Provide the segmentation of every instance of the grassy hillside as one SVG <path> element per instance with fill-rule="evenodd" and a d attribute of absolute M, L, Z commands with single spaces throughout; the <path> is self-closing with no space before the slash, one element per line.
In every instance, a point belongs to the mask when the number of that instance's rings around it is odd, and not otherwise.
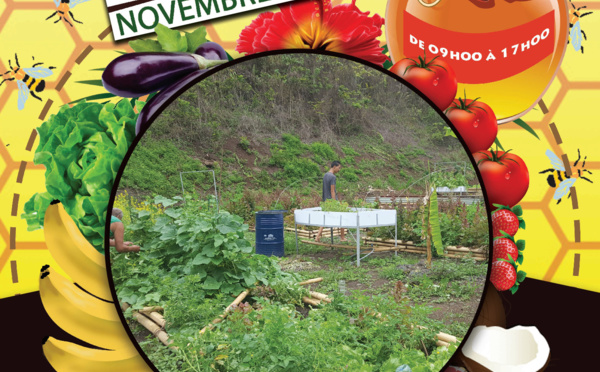
<path fill-rule="evenodd" d="M 170 197 L 181 194 L 180 172 L 215 170 L 219 195 L 225 205 L 244 201 L 246 209 L 271 208 L 284 189 L 288 188 L 281 198 L 289 204 L 315 203 L 320 197 L 321 178 L 332 160 L 340 160 L 343 166 L 338 179 L 338 191 L 344 199 L 351 200 L 363 197 L 371 189 L 393 190 L 409 193 L 420 193 L 425 184 L 418 181 L 439 162 L 466 162 L 471 170 L 470 162 L 460 143 L 453 137 L 445 136 L 446 124 L 428 104 L 408 88 L 386 74 L 358 63 L 334 57 L 309 54 L 295 54 L 264 57 L 239 64 L 210 76 L 180 96 L 148 130 L 131 157 L 120 183 L 120 189 L 135 195 L 159 194 Z M 183 174 L 185 190 L 205 194 L 213 192 L 212 174 Z M 471 184 L 477 179 L 470 171 Z"/>

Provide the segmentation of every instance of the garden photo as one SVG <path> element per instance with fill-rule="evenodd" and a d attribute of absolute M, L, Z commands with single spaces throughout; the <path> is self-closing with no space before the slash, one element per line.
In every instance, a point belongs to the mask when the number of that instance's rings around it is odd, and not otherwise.
<path fill-rule="evenodd" d="M 477 313 L 488 273 L 490 244 L 488 212 L 472 158 L 443 118 L 423 97 L 382 69 L 329 54 L 288 53 L 246 59 L 210 74 L 180 94 L 143 133 L 115 184 L 116 196 L 112 202 L 110 268 L 115 290 L 130 330 L 154 366 L 161 371 L 439 371 L 446 365 L 467 333 Z"/>

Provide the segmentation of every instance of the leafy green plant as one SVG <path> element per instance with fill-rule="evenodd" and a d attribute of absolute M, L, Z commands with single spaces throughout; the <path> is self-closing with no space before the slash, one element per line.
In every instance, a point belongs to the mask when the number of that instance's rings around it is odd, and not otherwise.
<path fill-rule="evenodd" d="M 299 180 L 307 178 L 313 178 L 321 176 L 321 171 L 318 165 L 312 161 L 308 159 L 304 158 L 295 158 L 291 160 L 284 165 L 284 174 L 291 180 Z"/>
<path fill-rule="evenodd" d="M 29 231 L 41 228 L 44 222 L 45 211 L 52 200 L 59 200 L 73 219 L 85 237 L 99 252 L 104 253 L 104 236 L 106 217 L 106 211 L 112 187 L 119 167 L 135 136 L 135 124 L 137 116 L 130 101 L 121 99 L 116 105 L 112 103 L 102 104 L 83 101 L 72 107 L 62 106 L 58 113 L 53 115 L 37 129 L 40 139 L 34 158 L 34 164 L 46 166 L 45 179 L 46 192 L 35 194 L 24 206 L 24 213 L 20 216 L 27 221 Z M 137 101 L 136 106 L 139 111 L 143 107 L 143 103 Z"/>
<path fill-rule="evenodd" d="M 136 233 L 140 244 L 144 247 L 137 262 L 137 267 L 121 268 L 121 273 L 115 281 L 120 299 L 131 304 L 135 308 L 148 303 L 159 303 L 163 287 L 170 288 L 189 283 L 194 285 L 200 298 L 214 296 L 218 294 L 239 294 L 243 289 L 254 287 L 258 282 L 267 285 L 288 285 L 299 280 L 291 274 L 282 272 L 273 259 L 260 255 L 252 255 L 253 247 L 243 234 L 249 229 L 241 218 L 224 211 L 217 213 L 204 207 L 209 202 L 195 200 L 188 196 L 182 206 L 183 197 L 176 197 L 172 199 L 157 196 L 152 200 L 153 208 L 133 212 L 132 223 L 128 228 L 128 232 Z M 113 258 L 116 259 L 120 256 L 113 254 Z M 160 204 L 164 209 L 156 208 Z"/>
<path fill-rule="evenodd" d="M 322 211 L 327 212 L 346 212 L 350 211 L 350 208 L 347 202 L 343 201 L 339 201 L 334 199 L 328 199 L 325 201 L 320 203 L 320 204 Z"/>
<path fill-rule="evenodd" d="M 207 32 L 204 26 L 199 27 L 191 33 L 185 32 L 182 34 L 177 30 L 173 30 L 159 23 L 154 30 L 157 35 L 157 39 L 143 39 L 133 40 L 129 42 L 130 47 L 136 52 L 183 52 L 194 53 L 197 48 L 202 44 L 207 41 L 206 36 Z"/>
<path fill-rule="evenodd" d="M 330 161 L 336 160 L 337 155 L 334 150 L 333 150 L 329 144 L 321 142 L 313 142 L 311 145 L 311 151 L 322 159 L 327 162 L 332 162 Z"/>
<path fill-rule="evenodd" d="M 246 136 L 242 136 L 240 139 L 239 146 L 245 151 L 249 153 L 250 143 L 250 142 Z"/>

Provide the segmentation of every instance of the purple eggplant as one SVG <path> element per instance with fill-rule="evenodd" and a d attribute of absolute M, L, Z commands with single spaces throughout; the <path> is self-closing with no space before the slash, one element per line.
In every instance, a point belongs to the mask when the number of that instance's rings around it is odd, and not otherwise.
<path fill-rule="evenodd" d="M 225 60 L 211 60 L 196 54 L 184 53 L 154 52 L 139 52 L 126 54 L 118 57 L 109 63 L 102 75 L 102 81 L 106 91 L 121 97 L 131 98 L 138 97 L 164 89 L 192 73 L 203 70 L 229 61 Z"/>
<path fill-rule="evenodd" d="M 138 116 L 136 123 L 136 128 L 135 133 L 138 134 L 147 126 L 156 119 L 156 118 L 176 97 L 180 93 L 186 88 L 190 86 L 203 74 L 209 70 L 204 70 L 194 71 L 178 81 L 157 93 L 146 103 Z"/>
<path fill-rule="evenodd" d="M 195 54 L 202 56 L 207 59 L 212 60 L 227 60 L 228 58 L 226 51 L 218 44 L 214 42 L 205 42 L 196 49 Z"/>

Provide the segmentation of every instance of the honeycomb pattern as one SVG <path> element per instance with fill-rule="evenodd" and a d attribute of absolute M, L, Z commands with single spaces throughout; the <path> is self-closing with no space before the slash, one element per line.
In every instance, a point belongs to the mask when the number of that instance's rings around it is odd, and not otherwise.
<path fill-rule="evenodd" d="M 594 109 L 600 97 L 600 75 L 593 66 L 600 56 L 597 40 L 600 35 L 600 22 L 595 18 L 600 17 L 600 1 L 573 1 L 577 7 L 583 6 L 594 13 L 581 19 L 580 24 L 588 39 L 583 41 L 584 53 L 577 52 L 569 45 L 557 76 L 544 96 L 543 100 L 547 107 L 547 114 L 540 109 L 529 112 L 523 119 L 539 134 L 539 142 L 513 124 L 502 126 L 499 135 L 500 142 L 524 158 L 530 173 L 530 189 L 522 202 L 527 228 L 517 233 L 517 238 L 526 240 L 527 244 L 522 267 L 530 277 L 598 292 L 600 291 L 600 273 L 597 269 L 600 263 L 600 231 L 596 227 L 598 221 L 595 211 L 600 205 L 600 198 L 597 194 L 596 177 L 600 166 L 598 144 L 600 136 L 593 120 L 597 115 Z M 586 168 L 594 174 L 588 176 L 594 183 L 579 180 L 575 183 L 577 206 L 566 195 L 558 206 L 553 198 L 555 189 L 550 188 L 546 182 L 547 175 L 538 174 L 542 170 L 551 168 L 550 162 L 544 154 L 548 148 L 560 157 L 566 153 L 571 165 L 577 158 L 577 152 L 580 148 L 582 158 L 587 155 Z M 562 142 L 558 144 L 550 124 L 554 124 Z"/>
<path fill-rule="evenodd" d="M 499 132 L 499 139 L 505 148 L 510 148 L 524 159 L 530 171 L 530 189 L 522 202 L 527 229 L 519 232 L 516 238 L 527 240 L 523 268 L 530 277 L 600 292 L 600 232 L 595 227 L 595 211 L 600 203 L 600 197 L 596 195 L 597 172 L 600 167 L 600 131 L 595 129 L 594 106 L 600 100 L 600 72 L 593 66 L 600 58 L 600 21 L 600 0 L 574 2 L 578 6 L 584 6 L 595 13 L 579 21 L 588 39 L 583 41 L 585 53 L 576 52 L 569 45 L 559 73 L 545 94 L 543 101 L 548 110 L 534 109 L 523 118 L 540 137 L 539 141 L 512 123 L 503 125 Z M 93 0 L 78 5 L 73 11 L 77 20 L 84 22 L 71 27 L 62 21 L 55 24 L 44 19 L 56 11 L 52 0 L 6 0 L 0 3 L 0 72 L 8 70 L 8 62 L 16 52 L 23 67 L 39 62 L 56 67 L 53 75 L 46 79 L 46 89 L 40 95 L 42 102 L 30 97 L 22 111 L 17 110 L 17 90 L 15 82 L 6 82 L 0 88 L 0 207 L 0 298 L 37 290 L 37 274 L 42 264 L 54 264 L 44 245 L 43 231 L 28 232 L 24 221 L 20 219 L 24 203 L 35 193 L 44 191 L 44 168 L 33 165 L 33 154 L 37 145 L 35 130 L 47 116 L 57 112 L 60 106 L 78 98 L 105 92 L 101 87 L 79 84 L 78 81 L 98 79 L 101 73 L 91 70 L 103 67 L 118 55 L 115 51 L 131 51 L 126 42 L 112 42 L 104 1 Z M 577 149 L 587 156 L 586 168 L 596 174 L 590 176 L 594 184 L 579 180 L 576 184 L 578 208 L 574 209 L 570 199 L 565 198 L 558 206 L 552 198 L 554 192 L 538 172 L 551 166 L 544 154 L 547 148 L 559 156 L 567 154 L 571 163 L 576 159 Z M 208 38 L 223 45 L 234 58 L 241 56 L 234 50 L 239 34 L 259 13 L 253 12 L 206 23 Z M 387 0 L 370 1 L 360 0 L 357 5 L 364 11 L 385 15 Z M 551 128 L 553 122 L 563 142 L 558 144 Z M 576 254 L 579 260 L 578 271 L 574 267 Z M 579 224 L 579 236 L 575 236 L 575 224 Z M 385 45 L 385 34 L 379 38 Z M 334 6 L 343 1 L 335 0 Z"/>
<path fill-rule="evenodd" d="M 35 130 L 47 116 L 57 112 L 60 106 L 78 98 L 104 92 L 102 87 L 80 84 L 76 81 L 98 79 L 99 72 L 90 70 L 104 66 L 117 55 L 116 50 L 132 51 L 126 43 L 116 44 L 104 32 L 109 26 L 107 17 L 97 17 L 106 11 L 104 1 L 96 0 L 77 5 L 72 11 L 76 19 L 84 23 L 71 27 L 64 22 L 53 23 L 57 18 L 44 20 L 57 9 L 53 1 L 19 1 L 7 0 L 0 3 L 0 73 L 9 70 L 9 59 L 15 65 L 15 52 L 22 68 L 26 68 L 38 62 L 44 62 L 44 66 L 54 66 L 53 74 L 46 79 L 46 89 L 38 94 L 42 102 L 30 96 L 27 100 L 24 109 L 19 111 L 17 107 L 18 91 L 15 81 L 7 81 L 0 88 L 0 211 L 0 298 L 37 290 L 37 279 L 40 267 L 45 264 L 50 264 L 59 269 L 45 247 L 43 230 L 27 231 L 26 222 L 20 218 L 24 203 L 36 193 L 45 191 L 45 167 L 33 165 L 33 155 L 38 142 Z"/>

